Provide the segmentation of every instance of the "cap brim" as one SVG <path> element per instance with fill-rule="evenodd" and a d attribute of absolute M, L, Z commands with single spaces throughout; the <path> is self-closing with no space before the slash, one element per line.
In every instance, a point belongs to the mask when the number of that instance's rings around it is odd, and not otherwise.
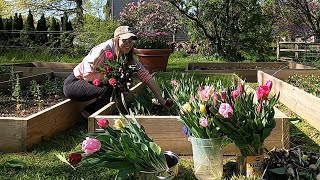
<path fill-rule="evenodd" d="M 122 39 L 128 39 L 132 37 L 134 39 L 136 39 L 137 38 L 135 34 L 131 33 L 127 33 L 119 35 L 119 38 Z"/>

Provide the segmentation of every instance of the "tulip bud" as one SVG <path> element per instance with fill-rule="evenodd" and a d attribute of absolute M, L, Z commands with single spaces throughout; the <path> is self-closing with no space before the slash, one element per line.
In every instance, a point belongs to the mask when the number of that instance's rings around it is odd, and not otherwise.
<path fill-rule="evenodd" d="M 262 104 L 260 102 L 257 108 L 257 112 L 260 113 L 262 112 Z"/>
<path fill-rule="evenodd" d="M 237 89 L 241 95 L 244 91 L 244 87 L 242 83 L 240 82 L 239 81 L 237 88 Z"/>
<path fill-rule="evenodd" d="M 81 160 L 82 159 L 82 155 L 79 153 L 72 153 L 68 155 L 68 161 L 72 166 L 76 166 Z"/>
<path fill-rule="evenodd" d="M 206 113 L 206 109 L 205 105 L 201 104 L 200 107 L 200 112 L 205 113 Z"/>
<path fill-rule="evenodd" d="M 225 92 L 220 91 L 222 92 L 220 92 L 221 100 L 226 101 L 227 100 L 227 96 L 226 96 Z"/>
<path fill-rule="evenodd" d="M 269 90 L 273 89 L 272 88 L 273 83 L 272 82 L 271 80 L 268 81 L 264 84 L 269 87 Z"/>

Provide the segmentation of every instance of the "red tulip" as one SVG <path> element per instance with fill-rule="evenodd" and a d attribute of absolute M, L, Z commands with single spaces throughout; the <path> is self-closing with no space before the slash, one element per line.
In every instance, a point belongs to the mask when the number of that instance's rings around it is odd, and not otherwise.
<path fill-rule="evenodd" d="M 81 161 L 82 157 L 83 156 L 79 153 L 73 153 L 69 154 L 68 158 L 68 162 L 73 166 L 75 166 Z"/>

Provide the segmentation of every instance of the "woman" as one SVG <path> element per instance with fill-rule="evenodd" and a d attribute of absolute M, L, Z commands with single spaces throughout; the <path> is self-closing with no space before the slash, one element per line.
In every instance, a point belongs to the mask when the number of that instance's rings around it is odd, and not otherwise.
<path fill-rule="evenodd" d="M 105 52 L 110 51 L 114 55 L 113 60 L 118 61 L 122 56 L 126 56 L 128 60 L 128 64 L 133 65 L 137 65 L 138 69 L 138 78 L 149 87 L 156 97 L 158 99 L 159 103 L 166 107 L 170 108 L 174 103 L 170 100 L 166 100 L 163 98 L 159 89 L 153 78 L 140 62 L 137 62 L 133 57 L 133 40 L 136 40 L 138 38 L 130 30 L 129 26 L 120 26 L 115 30 L 114 34 L 114 38 L 100 44 L 93 48 L 87 56 L 73 69 L 73 73 L 70 74 L 64 82 L 63 91 L 66 97 L 76 101 L 86 101 L 97 98 L 95 102 L 85 108 L 86 112 L 86 116 L 93 113 L 108 103 L 113 89 L 112 87 L 101 87 L 93 85 L 92 82 L 97 79 L 102 81 L 104 75 L 96 70 L 99 67 L 103 67 L 107 60 L 105 57 Z"/>

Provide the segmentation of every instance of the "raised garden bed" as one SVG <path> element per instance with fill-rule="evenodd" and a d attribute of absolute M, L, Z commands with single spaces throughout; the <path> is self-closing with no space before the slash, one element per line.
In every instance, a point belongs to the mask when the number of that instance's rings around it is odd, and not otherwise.
<path fill-rule="evenodd" d="M 30 63 L 26 63 L 10 64 L 6 64 L 1 66 L 8 66 L 12 67 L 14 71 L 22 71 L 24 76 L 28 76 L 35 75 L 42 73 L 47 73 L 52 71 L 55 72 L 60 72 L 71 73 L 73 69 L 77 64 L 78 63 L 64 63 L 46 62 L 34 62 Z"/>
<path fill-rule="evenodd" d="M 243 63 L 237 62 L 221 63 L 217 63 L 209 62 L 207 63 L 189 63 L 186 68 L 186 71 L 189 72 L 214 73 L 223 73 L 221 74 L 230 73 L 234 73 L 240 76 L 240 77 L 248 82 L 257 82 L 257 70 L 262 70 L 267 69 L 272 70 L 293 69 L 317 69 L 316 67 L 308 66 L 300 64 L 293 62 L 259 62 Z"/>
<path fill-rule="evenodd" d="M 290 76 L 297 74 L 305 76 L 311 75 L 315 75 L 320 76 L 320 71 L 313 70 L 307 71 L 295 70 L 297 71 L 290 71 L 284 70 L 276 73 L 273 71 L 258 71 L 258 80 L 259 84 L 261 84 L 268 80 L 273 80 L 273 87 L 271 93 L 277 93 L 281 90 L 281 94 L 279 100 L 279 101 L 289 108 L 291 110 L 304 119 L 310 124 L 318 130 L 320 130 L 320 110 L 319 112 L 320 106 L 320 98 L 309 93 L 299 88 L 289 84 L 285 82 L 288 78 Z M 315 82 L 310 82 L 313 83 Z"/>
<path fill-rule="evenodd" d="M 170 150 L 183 155 L 191 155 L 192 153 L 191 143 L 189 142 L 187 137 L 182 133 L 182 124 L 178 120 L 179 116 L 158 116 L 153 115 L 149 116 L 136 116 L 136 118 L 140 124 L 144 127 L 147 133 L 153 138 L 155 142 L 159 144 L 163 150 Z M 266 139 L 265 144 L 267 149 L 272 149 L 273 147 L 282 148 L 289 148 L 289 125 L 287 116 L 282 113 L 276 108 L 276 126 L 269 137 Z M 89 117 L 88 126 L 88 132 L 91 133 L 95 132 L 99 132 L 99 128 L 96 123 L 98 119 L 105 118 L 109 120 L 111 125 L 113 125 L 113 121 L 122 117 L 116 114 L 117 107 L 121 107 L 121 103 L 111 102 L 93 114 Z M 139 96 L 139 95 L 145 87 L 144 85 L 140 83 L 131 89 L 130 94 L 128 94 L 126 99 L 127 103 L 131 102 L 134 98 Z M 224 148 L 224 155 L 234 155 L 241 154 L 237 148 L 234 144 L 230 144 Z"/>
<path fill-rule="evenodd" d="M 58 132 L 63 131 L 73 126 L 78 120 L 82 119 L 81 112 L 86 105 L 91 102 L 85 102 L 81 103 L 72 101 L 69 99 L 65 99 L 58 103 L 39 111 L 31 110 L 32 114 L 28 115 L 20 109 L 20 105 L 17 109 L 15 113 L 15 107 L 6 107 L 11 109 L 13 111 L 6 113 L 9 115 L 6 117 L 2 117 L 5 116 L 5 112 L 1 115 L 0 120 L 0 152 L 13 152 L 24 151 L 32 147 L 32 145 L 39 143 L 44 139 L 46 139 Z M 20 84 L 21 88 L 29 84 L 33 80 L 37 81 L 39 84 L 45 81 L 48 76 L 56 77 L 60 75 L 51 72 L 49 73 L 43 74 L 26 77 L 21 78 Z M 11 84 L 11 81 L 0 82 L 0 87 L 7 86 L 6 91 L 11 88 L 8 84 Z M 1 100 L 3 101 L 9 98 L 2 98 Z M 13 113 L 21 115 L 13 116 Z M 9 93 L 3 92 L 3 96 L 4 95 Z M 2 111 L 5 109 L 1 109 Z"/>

